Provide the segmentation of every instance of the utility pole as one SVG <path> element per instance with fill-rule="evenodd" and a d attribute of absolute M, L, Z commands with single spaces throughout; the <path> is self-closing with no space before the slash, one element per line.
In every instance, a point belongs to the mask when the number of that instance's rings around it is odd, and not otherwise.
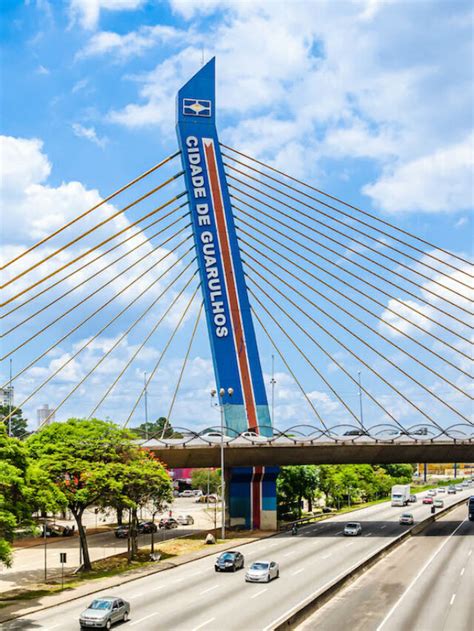
<path fill-rule="evenodd" d="M 274 356 L 272 353 L 272 375 L 270 383 L 271 385 L 271 415 L 272 425 L 274 425 L 274 403 L 275 387 L 276 381 L 274 377 Z"/>
<path fill-rule="evenodd" d="M 235 390 L 231 387 L 227 388 L 220 388 L 217 394 L 215 389 L 211 390 L 211 397 L 218 395 L 218 403 L 220 411 L 221 425 L 220 455 L 221 457 L 221 538 L 225 540 L 225 516 L 226 512 L 225 491 L 225 477 L 224 454 L 224 404 L 225 406 L 224 398 L 226 394 L 231 398 Z"/>
<path fill-rule="evenodd" d="M 144 372 L 144 401 L 145 423 L 145 439 L 148 440 L 148 415 L 147 394 L 147 374 L 148 373 Z"/>

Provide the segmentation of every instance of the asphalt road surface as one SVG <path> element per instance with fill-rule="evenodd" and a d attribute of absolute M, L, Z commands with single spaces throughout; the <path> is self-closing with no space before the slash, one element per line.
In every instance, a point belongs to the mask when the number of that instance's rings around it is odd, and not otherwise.
<path fill-rule="evenodd" d="M 280 564 L 280 578 L 269 584 L 247 584 L 244 580 L 244 571 L 233 573 L 215 573 L 213 566 L 215 555 L 122 585 L 112 593 L 131 602 L 131 618 L 128 624 L 116 627 L 140 631 L 171 629 L 175 631 L 267 631 L 285 619 L 292 609 L 309 597 L 325 589 L 327 585 L 377 550 L 388 544 L 392 537 L 404 530 L 397 522 L 403 510 L 383 503 L 301 529 L 297 537 L 286 533 L 240 547 L 247 567 L 252 561 L 265 559 L 274 560 Z M 86 597 L 4 624 L 3 629 L 78 630 L 78 615 L 93 598 Z M 351 538 L 343 537 L 343 524 L 353 520 L 361 521 L 363 530 L 362 536 Z M 418 521 L 429 516 L 431 509 L 420 501 L 409 509 Z M 468 490 L 455 496 L 444 496 L 446 506 L 473 493 Z M 468 594 L 459 594 L 458 607 L 467 607 Z"/>
<path fill-rule="evenodd" d="M 402 630 L 425 631 L 472 631 L 474 627 L 474 523 L 466 520 L 466 506 L 461 506 L 431 525 L 420 535 L 412 538 L 394 550 L 370 570 L 335 597 L 298 627 L 298 631 L 339 631 L 346 628 L 356 631 L 398 631 Z"/>

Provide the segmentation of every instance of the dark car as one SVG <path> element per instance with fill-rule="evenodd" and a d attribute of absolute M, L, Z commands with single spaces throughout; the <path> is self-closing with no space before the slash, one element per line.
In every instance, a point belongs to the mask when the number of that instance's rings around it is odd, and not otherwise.
<path fill-rule="evenodd" d="M 146 522 L 139 522 L 137 529 L 139 534 L 148 534 L 153 532 L 157 532 L 158 528 L 156 524 L 153 522 L 150 521 Z"/>
<path fill-rule="evenodd" d="M 162 518 L 159 523 L 159 528 L 162 529 L 167 529 L 178 528 L 179 524 L 178 524 L 177 520 L 171 517 L 166 517 L 168 518 Z"/>
<path fill-rule="evenodd" d="M 230 571 L 234 572 L 239 569 L 244 568 L 244 556 L 240 552 L 236 551 L 226 551 L 219 556 L 215 562 L 215 572 Z"/>
<path fill-rule="evenodd" d="M 349 430 L 343 433 L 345 434 L 342 435 L 347 436 L 364 436 L 368 435 L 368 432 L 364 430 L 360 429 L 355 429 L 353 430 Z"/>
<path fill-rule="evenodd" d="M 129 530 L 128 526 L 120 526 L 115 529 L 114 533 L 116 538 L 127 538 L 128 536 Z"/>
<path fill-rule="evenodd" d="M 74 527 L 64 526 L 57 524 L 49 523 L 43 524 L 42 536 L 50 537 L 71 536 L 74 534 Z"/>

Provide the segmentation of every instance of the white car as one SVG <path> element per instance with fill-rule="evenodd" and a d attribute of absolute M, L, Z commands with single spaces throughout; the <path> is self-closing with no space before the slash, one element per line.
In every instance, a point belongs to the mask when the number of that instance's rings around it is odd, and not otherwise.
<path fill-rule="evenodd" d="M 194 519 L 191 515 L 187 514 L 189 515 L 178 515 L 177 520 L 178 524 L 183 525 L 193 525 L 194 523 Z"/>
<path fill-rule="evenodd" d="M 179 497 L 194 497 L 194 492 L 191 490 L 187 489 L 179 493 Z"/>
<path fill-rule="evenodd" d="M 357 536 L 361 534 L 362 530 L 361 524 L 358 522 L 350 522 L 345 525 L 344 530 L 343 532 L 344 536 Z"/>
<path fill-rule="evenodd" d="M 257 433 L 253 431 L 246 431 L 241 434 L 242 435 L 240 436 L 249 441 L 267 442 L 268 438 Z"/>
<path fill-rule="evenodd" d="M 246 573 L 245 578 L 245 582 L 269 582 L 275 578 L 279 578 L 279 565 L 274 561 L 255 561 L 249 568 Z"/>
<path fill-rule="evenodd" d="M 222 434 L 221 432 L 217 431 L 212 431 L 201 435 L 200 438 L 206 441 L 207 442 L 220 443 L 222 439 L 224 443 L 230 440 L 230 437 Z"/>

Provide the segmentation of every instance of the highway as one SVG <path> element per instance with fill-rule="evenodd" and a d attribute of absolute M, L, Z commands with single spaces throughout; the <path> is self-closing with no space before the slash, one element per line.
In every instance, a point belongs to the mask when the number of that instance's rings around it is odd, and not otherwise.
<path fill-rule="evenodd" d="M 466 506 L 461 506 L 431 525 L 419 536 L 413 537 L 389 554 L 365 574 L 336 596 L 298 627 L 298 631 L 311 631 L 316 628 L 325 631 L 338 631 L 346 626 L 354 631 L 398 631 L 402 630 L 459 631 L 471 631 L 474 627 L 474 523 L 466 520 Z"/>
<path fill-rule="evenodd" d="M 324 590 L 327 585 L 389 542 L 392 537 L 402 532 L 403 527 L 398 525 L 398 518 L 403 510 L 384 503 L 306 527 L 295 537 L 285 533 L 240 547 L 247 564 L 259 559 L 276 560 L 280 565 L 280 578 L 269 584 L 245 584 L 243 571 L 227 574 L 215 573 L 213 567 L 215 555 L 186 564 L 173 569 L 127 583 L 111 592 L 131 602 L 131 618 L 125 629 L 143 631 L 168 628 L 179 631 L 268 630 L 286 618 L 289 612 L 314 594 Z M 4 624 L 3 629 L 77 630 L 79 613 L 91 600 L 91 596 L 74 601 Z M 343 525 L 350 520 L 361 521 L 363 529 L 362 537 L 345 538 L 342 533 Z M 431 508 L 419 502 L 409 508 L 417 520 L 427 517 Z M 473 492 L 467 490 L 454 496 L 443 495 L 446 505 L 467 497 Z"/>

